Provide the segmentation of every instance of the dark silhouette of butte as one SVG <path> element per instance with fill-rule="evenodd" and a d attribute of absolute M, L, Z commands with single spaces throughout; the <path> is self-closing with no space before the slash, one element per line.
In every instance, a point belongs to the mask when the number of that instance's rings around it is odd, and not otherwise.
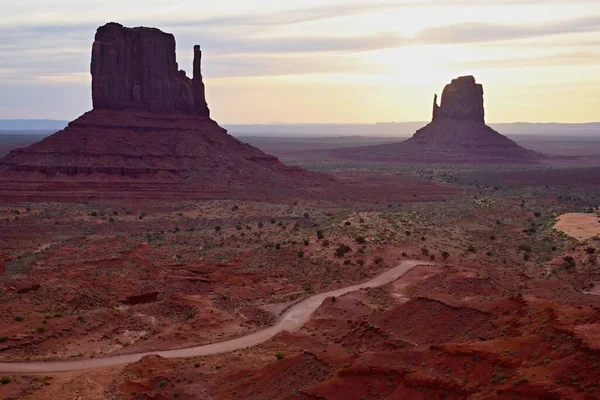
<path fill-rule="evenodd" d="M 179 68 L 176 60 L 174 35 L 152 28 L 128 28 L 116 23 L 109 23 L 97 29 L 92 49 L 91 65 L 93 109 L 70 123 L 67 128 L 27 148 L 14 150 L 0 161 L 0 200 L 67 200 L 97 198 L 150 198 L 154 199 L 209 198 L 283 198 L 302 194 L 309 187 L 332 181 L 329 177 L 286 166 L 273 157 L 232 137 L 210 117 L 201 70 L 201 51 L 199 46 L 194 47 L 193 75 L 191 79 Z"/>
<path fill-rule="evenodd" d="M 453 80 L 444 89 L 439 107 L 436 95 L 434 96 L 432 122 L 420 129 L 409 140 L 399 143 L 371 146 L 338 150 L 333 153 L 333 157 L 352 158 L 358 160 L 370 160 L 404 162 L 449 163 L 534 163 L 544 158 L 541 154 L 524 148 L 494 130 L 485 124 L 485 117 L 482 85 L 477 83 L 473 76 L 464 76 Z"/>

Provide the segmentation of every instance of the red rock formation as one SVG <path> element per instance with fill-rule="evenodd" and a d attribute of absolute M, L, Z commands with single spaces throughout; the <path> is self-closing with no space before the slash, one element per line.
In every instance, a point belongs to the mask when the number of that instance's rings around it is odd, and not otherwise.
<path fill-rule="evenodd" d="M 453 80 L 450 84 L 446 85 L 442 93 L 441 105 L 437 107 L 437 94 L 434 100 L 434 111 L 433 120 L 440 119 L 463 120 L 469 120 L 484 123 L 483 87 L 481 84 L 477 84 L 473 76 L 464 76 Z"/>
<path fill-rule="evenodd" d="M 93 45 L 91 65 L 93 109 L 70 123 L 67 128 L 27 148 L 14 150 L 0 161 L 0 199 L 81 200 L 91 198 L 220 198 L 225 197 L 248 198 L 283 198 L 304 193 L 310 185 L 333 181 L 328 177 L 285 166 L 275 158 L 232 137 L 210 117 L 201 70 L 201 52 L 199 46 L 194 46 L 193 80 L 177 67 L 175 52 L 175 39 L 172 35 L 153 28 L 128 28 L 116 23 L 110 23 L 98 28 Z"/>
<path fill-rule="evenodd" d="M 92 77 L 92 97 L 94 109 L 134 109 L 165 113 L 170 112 L 194 113 L 204 116 L 209 116 L 200 69 L 200 53 L 199 46 L 195 47 L 194 72 L 194 80 L 188 78 L 184 70 L 179 70 L 176 60 L 174 36 L 156 29 L 146 28 L 126 28 L 119 24 L 110 23 L 100 27 L 97 31 L 92 49 L 91 71 Z"/>
<path fill-rule="evenodd" d="M 411 163 L 533 163 L 543 160 L 543 155 L 524 148 L 494 130 L 485 124 L 485 118 L 482 85 L 476 83 L 475 78 L 470 76 L 456 78 L 444 88 L 440 105 L 437 104 L 437 94 L 434 98 L 431 123 L 417 131 L 412 138 L 400 143 L 337 150 L 331 154 L 336 158 L 360 160 Z"/>

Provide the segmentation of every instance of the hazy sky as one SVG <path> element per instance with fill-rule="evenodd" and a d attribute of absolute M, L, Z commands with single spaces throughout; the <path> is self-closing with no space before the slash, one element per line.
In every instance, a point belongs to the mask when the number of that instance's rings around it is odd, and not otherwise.
<path fill-rule="evenodd" d="M 305 122 L 361 122 L 429 120 L 433 93 L 440 93 L 444 85 L 458 75 L 472 74 L 484 85 L 487 121 L 575 122 L 600 121 L 600 0 L 405 0 L 395 1 L 327 0 L 176 0 L 25 0 L 0 2 L 0 118 L 45 118 L 72 119 L 91 108 L 89 64 L 91 47 L 96 27 L 112 20 L 128 26 L 154 26 L 176 35 L 179 66 L 191 75 L 192 46 L 197 43 L 203 47 L 203 73 L 213 117 L 221 123 Z"/>

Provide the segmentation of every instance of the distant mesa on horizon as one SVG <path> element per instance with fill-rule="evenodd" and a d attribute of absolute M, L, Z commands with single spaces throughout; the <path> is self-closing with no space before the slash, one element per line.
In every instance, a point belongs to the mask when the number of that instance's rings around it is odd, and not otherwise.
<path fill-rule="evenodd" d="M 473 76 L 463 76 L 452 80 L 443 90 L 440 103 L 438 106 L 438 96 L 434 95 L 431 123 L 418 130 L 411 138 L 403 142 L 391 144 L 342 149 L 329 152 L 336 158 L 357 160 L 408 163 L 429 163 L 433 164 L 454 163 L 526 163 L 536 163 L 544 159 L 544 155 L 524 148 L 486 125 L 483 94 L 483 86 L 477 83 Z"/>

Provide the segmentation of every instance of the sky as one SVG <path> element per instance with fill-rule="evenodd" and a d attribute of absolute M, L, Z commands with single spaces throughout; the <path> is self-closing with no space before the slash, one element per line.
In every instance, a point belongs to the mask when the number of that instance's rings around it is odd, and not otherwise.
<path fill-rule="evenodd" d="M 401 0 L 395 1 L 323 0 L 166 0 L 0 0 L 0 118 L 50 118 L 71 120 L 91 108 L 90 52 L 96 28 L 112 20 L 128 26 L 153 26 L 176 35 L 178 65 L 191 75 L 194 43 L 202 45 L 203 67 L 208 102 L 214 119 L 222 123 L 367 123 L 399 121 L 425 121 L 430 119 L 433 96 L 455 77 L 472 74 L 484 87 L 487 122 L 600 122 L 600 0 Z"/>

